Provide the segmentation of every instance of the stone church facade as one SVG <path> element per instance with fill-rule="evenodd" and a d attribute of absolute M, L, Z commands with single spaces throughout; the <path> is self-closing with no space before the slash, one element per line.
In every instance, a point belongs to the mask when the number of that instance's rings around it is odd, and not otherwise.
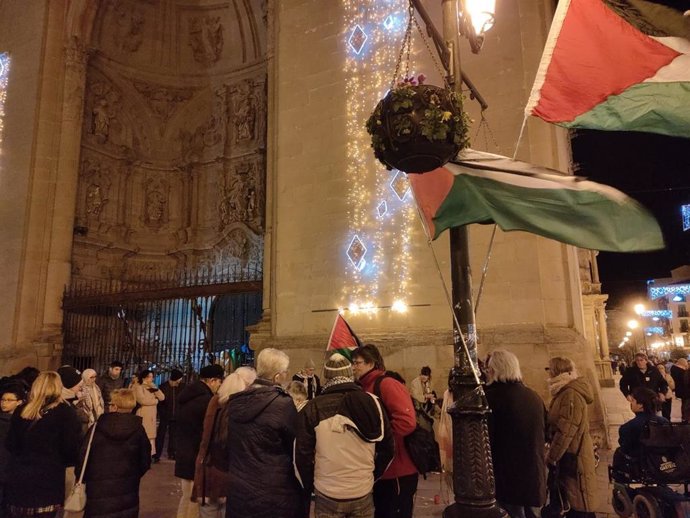
<path fill-rule="evenodd" d="M 388 81 L 397 49 L 391 55 L 385 44 L 405 17 L 405 3 L 344 0 L 132 0 L 0 1 L 0 51 L 11 56 L 0 161 L 0 263 L 5 304 L 0 307 L 0 353 L 3 375 L 30 363 L 43 368 L 59 366 L 62 347 L 62 298 L 65 287 L 76 282 L 126 282 L 181 270 L 213 269 L 219 265 L 255 265 L 263 274 L 263 318 L 250 329 L 253 348 L 273 346 L 288 350 L 296 371 L 308 357 L 319 363 L 338 308 L 364 341 L 380 344 L 389 367 L 412 379 L 422 365 L 431 365 L 438 391 L 453 359 L 450 312 L 433 258 L 410 207 L 400 209 L 399 226 L 386 227 L 360 212 L 379 200 L 366 197 L 380 185 L 370 149 L 352 144 L 372 97 L 357 105 L 357 89 Z M 527 382 L 546 397 L 545 366 L 552 355 L 568 355 L 597 387 L 590 328 L 585 319 L 577 249 L 529 234 L 497 232 L 477 317 L 480 355 L 500 346 L 518 353 Z M 463 68 L 489 103 L 484 122 L 477 103 L 467 98 L 466 106 L 475 123 L 472 133 L 475 148 L 512 156 L 554 7 L 553 0 L 498 0 L 495 24 L 478 56 L 463 47 Z M 570 161 L 567 133 L 538 121 L 527 121 L 517 158 L 567 171 Z M 370 257 L 379 267 L 370 281 L 347 261 L 346 250 L 354 233 L 367 234 L 367 221 L 378 229 Z M 476 293 L 492 229 L 474 225 L 469 232 Z M 433 61 L 417 34 L 412 59 L 413 69 L 440 81 Z M 357 25 L 368 34 L 371 62 L 352 54 L 351 40 Z M 433 244 L 444 280 L 449 283 L 448 238 L 444 235 Z M 424 3 L 440 25 L 440 1 Z M 392 312 L 393 301 L 404 295 L 407 312 Z M 376 311 L 347 311 L 367 299 Z M 362 164 L 359 176 L 350 172 L 353 163 Z M 380 18 L 391 35 L 374 26 Z M 602 424 L 603 415 L 599 406 L 594 418 Z"/>

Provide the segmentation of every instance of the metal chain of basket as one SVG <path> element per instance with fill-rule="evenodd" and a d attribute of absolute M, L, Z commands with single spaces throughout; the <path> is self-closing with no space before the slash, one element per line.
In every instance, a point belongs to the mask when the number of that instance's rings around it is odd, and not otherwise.
<path fill-rule="evenodd" d="M 404 58 L 404 78 L 409 78 L 411 48 L 412 44 L 412 35 L 413 27 L 416 28 L 437 70 L 442 78 L 445 87 L 450 89 L 446 72 L 439 62 L 437 55 L 431 48 L 429 42 L 417 20 L 414 11 L 414 6 L 410 0 L 408 8 L 408 22 L 396 63 L 396 65 L 391 82 L 391 89 L 395 87 L 398 80 L 401 67 Z"/>

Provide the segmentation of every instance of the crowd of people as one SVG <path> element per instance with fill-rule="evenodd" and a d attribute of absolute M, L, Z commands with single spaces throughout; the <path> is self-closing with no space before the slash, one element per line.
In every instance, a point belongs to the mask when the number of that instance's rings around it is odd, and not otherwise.
<path fill-rule="evenodd" d="M 161 457 L 165 445 L 182 490 L 177 518 L 265 518 L 307 518 L 313 501 L 315 517 L 342 517 L 411 518 L 420 471 L 407 448 L 406 439 L 416 428 L 419 408 L 438 419 L 438 438 L 443 450 L 453 450 L 446 413 L 453 400 L 447 390 L 440 399 L 432 387 L 431 368 L 424 366 L 408 386 L 399 374 L 388 370 L 376 345 L 365 345 L 352 351 L 351 359 L 335 352 L 326 359 L 320 379 L 311 360 L 290 380 L 290 359 L 284 352 L 271 348 L 260 351 L 254 367 L 240 367 L 228 376 L 220 365 L 206 365 L 194 377 L 175 369 L 159 388 L 150 369 L 139 372 L 129 385 L 123 380 L 123 364 L 114 361 L 100 377 L 92 368 L 80 373 L 69 365 L 52 372 L 27 369 L 2 382 L 2 412 L 0 416 L 0 495 L 4 517 L 69 517 L 62 507 L 66 496 L 82 474 L 87 495 L 84 517 L 138 517 L 140 479 Z M 490 405 L 489 428 L 498 503 L 514 518 L 538 516 L 552 485 L 569 504 L 568 517 L 591 517 L 594 504 L 594 460 L 586 408 L 593 400 L 591 388 L 568 358 L 553 358 L 548 365 L 551 402 L 548 411 L 541 397 L 523 383 L 518 357 L 506 350 L 494 350 L 485 364 L 486 396 Z"/>

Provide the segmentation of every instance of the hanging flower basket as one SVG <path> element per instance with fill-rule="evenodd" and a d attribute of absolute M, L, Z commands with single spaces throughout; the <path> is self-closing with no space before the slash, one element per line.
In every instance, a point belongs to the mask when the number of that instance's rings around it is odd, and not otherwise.
<path fill-rule="evenodd" d="M 409 173 L 424 173 L 442 166 L 469 145 L 468 129 L 470 120 L 462 108 L 461 99 L 453 91 L 436 86 L 423 84 L 425 77 L 421 75 L 417 78 L 407 78 L 390 90 L 384 98 L 380 100 L 367 122 L 367 130 L 372 139 L 372 145 L 376 158 L 389 169 L 396 169 Z"/>

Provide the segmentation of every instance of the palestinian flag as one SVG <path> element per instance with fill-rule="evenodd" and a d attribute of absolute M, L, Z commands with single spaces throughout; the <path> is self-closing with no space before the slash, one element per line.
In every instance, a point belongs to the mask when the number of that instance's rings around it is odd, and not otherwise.
<path fill-rule="evenodd" d="M 560 0 L 525 112 L 549 122 L 570 128 L 583 128 L 603 130 L 648 132 L 690 138 L 690 11 L 690 0 Z"/>
<path fill-rule="evenodd" d="M 329 339 L 326 350 L 327 357 L 334 353 L 340 353 L 352 362 L 352 351 L 362 345 L 359 339 L 342 316 L 338 313 L 335 320 Z"/>
<path fill-rule="evenodd" d="M 455 161 L 428 173 L 408 175 L 418 205 L 424 217 L 429 234 L 435 239 L 447 228 L 474 223 L 495 223 L 504 231 L 522 230 L 583 248 L 619 252 L 638 252 L 662 249 L 664 244 L 660 228 L 652 215 L 634 200 L 616 189 L 553 170 L 514 160 L 502 156 L 466 149 Z"/>

